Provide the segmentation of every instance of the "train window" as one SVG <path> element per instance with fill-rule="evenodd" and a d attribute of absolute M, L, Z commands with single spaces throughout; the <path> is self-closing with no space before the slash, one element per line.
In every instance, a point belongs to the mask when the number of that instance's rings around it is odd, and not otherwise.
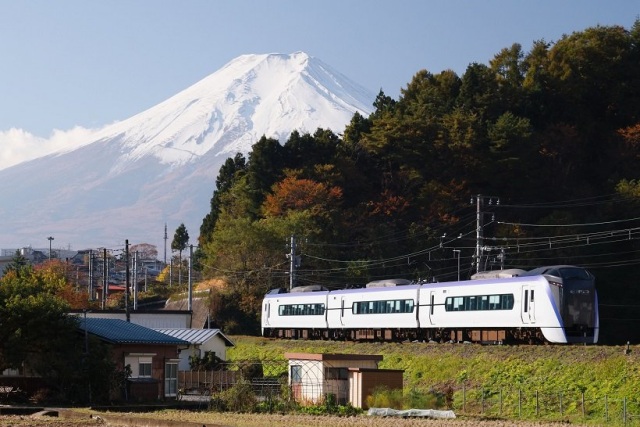
<path fill-rule="evenodd" d="M 477 310 L 477 299 L 474 295 L 469 297 L 465 298 L 465 310 L 468 311 Z"/>
<path fill-rule="evenodd" d="M 513 294 L 509 294 L 507 295 L 502 295 L 502 309 L 506 310 L 510 310 L 513 309 L 514 303 L 514 298 Z"/>
<path fill-rule="evenodd" d="M 489 309 L 488 300 L 489 297 L 487 296 L 481 296 L 479 301 L 478 304 L 478 309 L 481 310 L 487 310 Z"/>
<path fill-rule="evenodd" d="M 353 314 L 382 314 L 405 313 L 411 313 L 414 309 L 414 300 L 382 300 L 380 301 L 354 302 L 352 308 Z"/>
<path fill-rule="evenodd" d="M 511 294 L 503 294 L 499 295 L 489 295 L 454 297 L 447 297 L 445 300 L 445 311 L 473 311 L 496 310 L 509 310 L 513 309 L 514 301 L 514 296 Z"/>
<path fill-rule="evenodd" d="M 489 297 L 489 310 L 494 310 L 499 309 L 501 300 L 500 295 L 492 295 L 490 296 Z"/>
<path fill-rule="evenodd" d="M 524 293 L 524 311 L 525 313 L 528 312 L 528 290 L 525 290 Z"/>
<path fill-rule="evenodd" d="M 319 303 L 317 304 L 299 304 L 283 305 L 279 306 L 278 313 L 281 316 L 288 316 L 311 315 L 324 315 L 325 311 L 325 304 Z"/>
<path fill-rule="evenodd" d="M 530 301 L 533 302 L 534 302 L 534 290 L 531 290 Z"/>

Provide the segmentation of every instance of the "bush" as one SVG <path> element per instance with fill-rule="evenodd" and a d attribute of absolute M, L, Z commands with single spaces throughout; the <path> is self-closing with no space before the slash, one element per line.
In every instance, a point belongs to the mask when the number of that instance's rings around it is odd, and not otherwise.
<path fill-rule="evenodd" d="M 220 393 L 216 398 L 212 399 L 212 405 L 215 409 L 236 412 L 253 412 L 257 411 L 258 402 L 253 390 L 250 382 L 242 379 L 232 387 Z"/>
<path fill-rule="evenodd" d="M 367 397 L 367 405 L 370 407 L 400 409 L 431 409 L 443 407 L 447 397 L 439 393 L 431 392 L 427 393 L 421 392 L 415 389 L 411 389 L 408 393 L 404 394 L 402 390 L 398 389 L 390 390 L 384 387 L 381 387 L 374 390 L 373 394 Z"/>
<path fill-rule="evenodd" d="M 362 413 L 361 409 L 353 407 L 351 404 L 343 405 L 338 405 L 335 394 L 326 394 L 324 401 L 318 405 L 307 405 L 298 407 L 298 412 L 310 415 L 327 415 L 350 416 L 354 416 Z"/>

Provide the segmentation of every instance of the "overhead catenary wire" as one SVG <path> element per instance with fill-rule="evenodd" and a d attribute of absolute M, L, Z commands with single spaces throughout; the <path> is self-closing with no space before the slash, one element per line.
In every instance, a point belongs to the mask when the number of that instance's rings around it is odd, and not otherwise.
<path fill-rule="evenodd" d="M 473 246 L 469 243 L 475 230 L 473 226 L 473 214 L 467 209 L 461 208 L 456 211 L 460 216 L 457 226 L 447 230 L 450 236 L 438 231 L 444 228 L 424 226 L 419 232 L 400 231 L 392 232 L 374 239 L 364 239 L 353 242 L 305 243 L 306 250 L 301 252 L 301 256 L 327 265 L 327 268 L 299 269 L 300 279 L 312 281 L 311 277 L 329 277 L 347 273 L 351 266 L 374 269 L 378 267 L 399 268 L 410 264 L 409 260 L 436 253 L 438 261 L 447 261 L 453 258 L 442 256 L 441 251 L 454 248 L 472 252 Z M 586 254 L 578 252 L 583 248 L 601 246 L 640 239 L 640 227 L 618 228 L 620 224 L 640 220 L 640 217 L 595 222 L 564 224 L 533 224 L 524 222 L 492 221 L 482 225 L 482 227 L 497 226 L 539 229 L 586 228 L 585 232 L 537 236 L 502 236 L 494 238 L 483 236 L 483 244 L 491 244 L 495 250 L 501 249 L 507 252 L 508 258 L 516 264 L 527 255 L 527 261 L 552 260 L 553 257 L 535 257 L 536 253 L 569 250 L 576 252 L 574 256 L 583 259 L 587 257 L 600 268 L 619 265 L 636 265 L 636 260 L 611 259 L 624 255 L 633 256 L 634 251 L 605 251 L 599 254 Z M 363 247 L 365 253 L 368 245 L 389 245 L 401 247 L 403 242 L 426 236 L 432 241 L 439 235 L 443 236 L 437 244 L 430 244 L 419 250 L 376 259 L 364 259 L 341 257 L 329 257 L 318 255 L 324 249 L 350 249 Z M 514 204 L 502 202 L 499 208 L 522 209 L 544 208 L 549 209 L 594 206 L 605 204 L 629 202 L 630 198 L 617 196 L 616 194 L 548 203 Z M 450 274 L 450 267 L 436 267 L 437 274 Z M 609 226 L 610 230 L 590 231 L 590 230 Z M 272 272 L 275 273 L 280 267 L 272 265 Z M 265 268 L 251 270 L 255 272 L 265 271 Z M 238 274 L 251 274 L 251 272 L 239 271 Z M 460 258 L 466 261 L 469 257 Z M 232 270 L 225 274 L 233 274 Z"/>

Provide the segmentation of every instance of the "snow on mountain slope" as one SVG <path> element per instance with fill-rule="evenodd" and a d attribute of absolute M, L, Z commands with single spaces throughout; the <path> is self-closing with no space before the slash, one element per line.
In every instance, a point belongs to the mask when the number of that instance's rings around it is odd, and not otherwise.
<path fill-rule="evenodd" d="M 0 235 L 0 248 L 46 247 L 46 236 L 53 236 L 58 247 L 114 247 L 128 242 L 156 244 L 162 254 L 164 223 L 170 228 L 169 244 L 178 225 L 184 222 L 190 234 L 192 244 L 196 242 L 201 222 L 208 209 L 220 165 L 237 152 L 248 153 L 252 145 L 263 135 L 285 141 L 293 130 L 313 133 L 319 126 L 340 133 L 356 111 L 368 116 L 375 96 L 319 60 L 301 52 L 291 54 L 243 55 L 233 60 L 219 70 L 165 101 L 132 117 L 102 129 L 93 136 L 91 142 L 71 151 L 58 153 L 20 164 L 0 171 L 0 217 L 4 220 Z"/>
<path fill-rule="evenodd" d="M 165 164 L 183 164 L 194 160 L 211 150 L 215 150 L 217 155 L 233 155 L 237 152 L 248 152 L 250 148 L 263 134 L 285 140 L 294 129 L 312 132 L 318 127 L 327 127 L 339 133 L 355 111 L 368 113 L 373 100 L 371 95 L 318 60 L 299 52 L 291 55 L 270 54 L 260 55 L 244 55 L 230 62 L 220 70 L 154 107 L 100 132 L 96 137 L 110 139 L 123 134 L 122 144 L 128 150 L 121 156 L 121 160 L 134 160 L 152 154 Z"/>

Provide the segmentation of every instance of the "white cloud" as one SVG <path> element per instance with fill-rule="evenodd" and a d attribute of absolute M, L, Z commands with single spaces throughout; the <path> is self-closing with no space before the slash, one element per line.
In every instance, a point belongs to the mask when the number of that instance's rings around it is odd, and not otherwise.
<path fill-rule="evenodd" d="M 22 129 L 12 128 L 7 131 L 0 131 L 0 170 L 4 169 L 17 164 L 53 153 L 68 151 L 72 150 L 93 141 L 95 136 L 96 130 L 77 126 L 67 131 L 58 130 L 54 130 L 48 139 L 36 136 Z"/>

